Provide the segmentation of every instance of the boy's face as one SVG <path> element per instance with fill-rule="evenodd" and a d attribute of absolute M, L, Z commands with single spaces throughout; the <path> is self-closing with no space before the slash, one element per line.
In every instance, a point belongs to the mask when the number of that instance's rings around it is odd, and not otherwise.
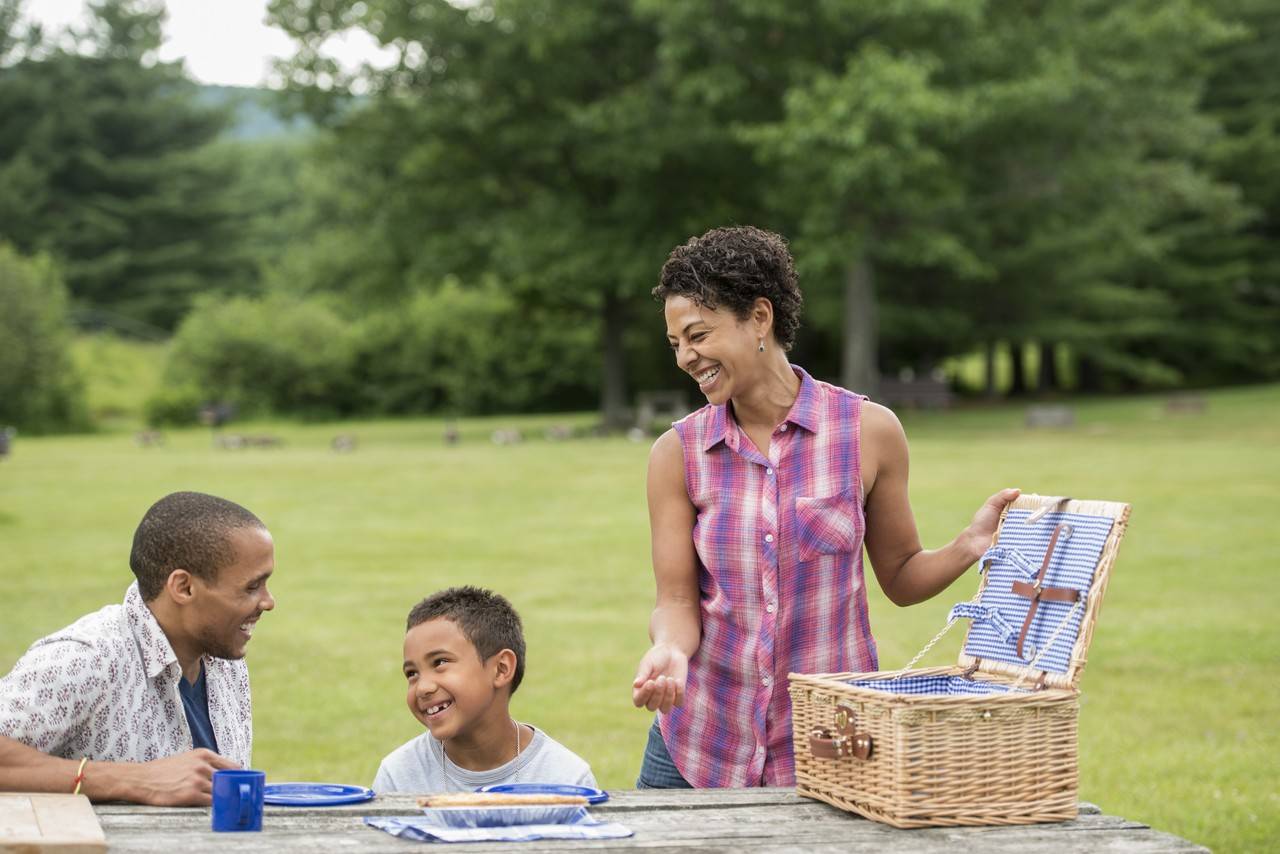
<path fill-rule="evenodd" d="M 494 655 L 488 662 L 482 661 L 477 650 L 453 620 L 438 617 L 422 623 L 407 631 L 404 642 L 404 671 L 407 681 L 407 703 L 412 713 L 442 742 L 468 735 L 475 724 L 492 715 L 506 715 L 505 704 L 496 704 L 499 683 L 504 681 L 498 663 L 502 653 Z"/>

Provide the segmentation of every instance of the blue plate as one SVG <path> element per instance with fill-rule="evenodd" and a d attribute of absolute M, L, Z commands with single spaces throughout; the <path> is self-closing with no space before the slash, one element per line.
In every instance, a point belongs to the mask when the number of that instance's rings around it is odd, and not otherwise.
<path fill-rule="evenodd" d="M 358 786 L 335 784 L 292 782 L 267 784 L 264 788 L 264 800 L 265 804 L 292 806 L 327 806 L 365 802 L 373 799 L 376 795 L 371 789 Z"/>
<path fill-rule="evenodd" d="M 609 800 L 608 794 L 602 790 L 588 787 L 563 784 L 524 783 L 509 783 L 505 784 L 496 784 L 480 787 L 475 791 L 482 792 L 517 794 L 541 794 L 585 797 L 590 804 L 597 804 Z"/>

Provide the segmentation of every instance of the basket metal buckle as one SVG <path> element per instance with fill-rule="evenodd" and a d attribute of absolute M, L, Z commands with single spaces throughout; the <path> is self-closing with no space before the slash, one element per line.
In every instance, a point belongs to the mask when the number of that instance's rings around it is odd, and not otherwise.
<path fill-rule="evenodd" d="M 837 705 L 834 720 L 836 732 L 819 726 L 810 731 L 810 750 L 815 757 L 834 759 L 842 757 L 854 757 L 861 760 L 869 759 L 873 750 L 873 741 L 869 733 L 858 731 L 856 725 L 856 713 L 849 706 Z"/>

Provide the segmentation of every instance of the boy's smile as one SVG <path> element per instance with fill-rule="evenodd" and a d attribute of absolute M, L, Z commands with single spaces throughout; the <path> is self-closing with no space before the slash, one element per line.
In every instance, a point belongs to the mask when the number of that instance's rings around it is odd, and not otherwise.
<path fill-rule="evenodd" d="M 403 668 L 407 683 L 406 702 L 414 716 L 429 729 L 455 759 L 493 740 L 505 750 L 510 750 L 512 724 L 508 715 L 505 690 L 499 690 L 498 682 L 507 683 L 500 675 L 499 654 L 484 662 L 475 647 L 454 621 L 446 618 L 435 618 L 414 626 L 405 635 Z"/>
<path fill-rule="evenodd" d="M 453 705 L 453 701 L 449 700 L 443 703 L 437 704 L 430 707 L 425 710 L 428 718 L 434 718 Z"/>

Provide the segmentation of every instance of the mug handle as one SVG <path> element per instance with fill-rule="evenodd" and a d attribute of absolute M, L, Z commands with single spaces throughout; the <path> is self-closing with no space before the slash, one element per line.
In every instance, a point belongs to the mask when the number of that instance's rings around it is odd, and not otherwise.
<path fill-rule="evenodd" d="M 252 807 L 251 785 L 246 783 L 242 783 L 238 785 L 239 793 L 239 825 L 246 825 L 250 823 Z"/>

